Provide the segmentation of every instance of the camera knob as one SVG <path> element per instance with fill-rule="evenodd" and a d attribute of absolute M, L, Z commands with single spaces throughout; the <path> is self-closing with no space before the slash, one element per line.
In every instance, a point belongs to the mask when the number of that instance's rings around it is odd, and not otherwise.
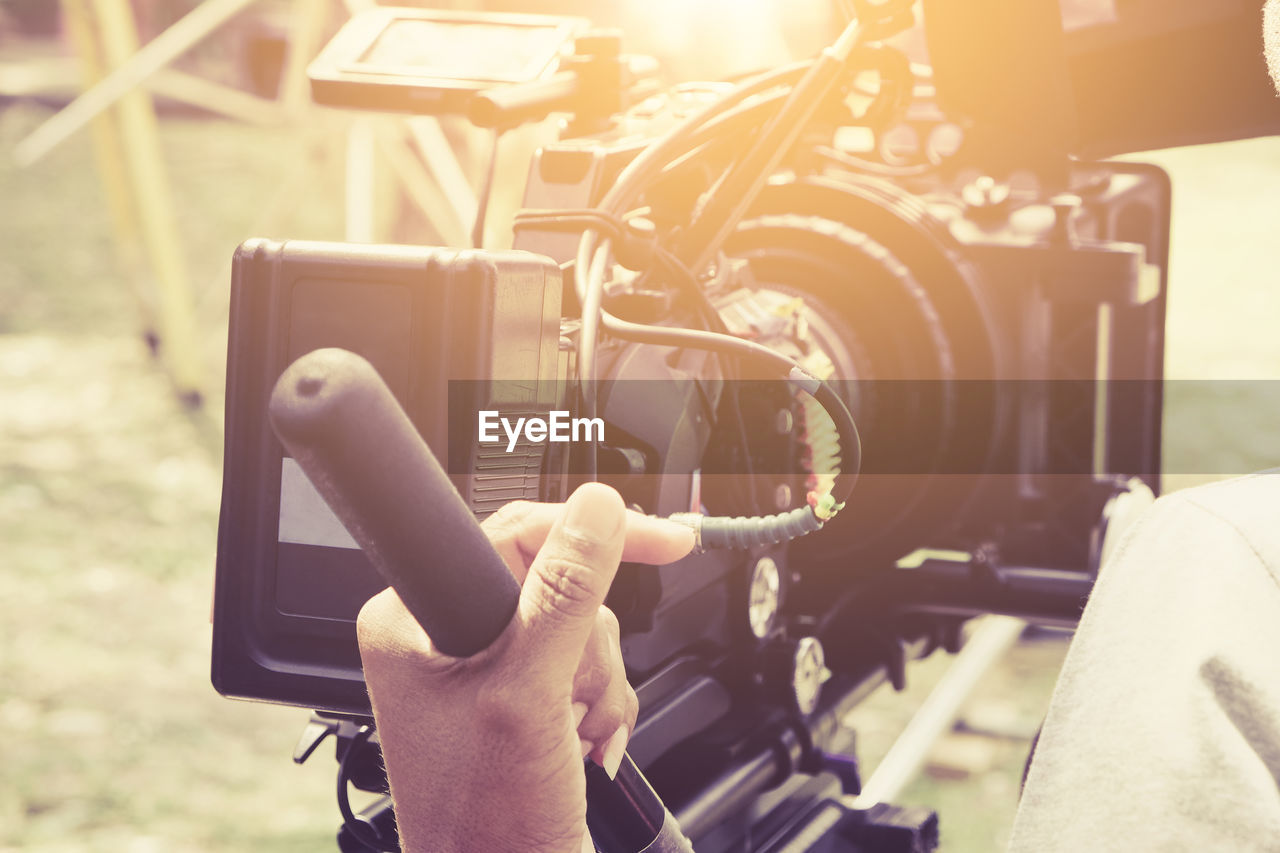
<path fill-rule="evenodd" d="M 768 557 L 763 557 L 753 566 L 748 591 L 747 612 L 748 624 L 753 635 L 762 640 L 769 636 L 775 626 L 780 608 L 781 596 L 781 576 L 779 568 L 774 560 Z"/>
<path fill-rule="evenodd" d="M 1073 246 L 1079 243 L 1075 225 L 1075 217 L 1082 205 L 1082 199 L 1079 195 L 1072 193 L 1060 193 L 1050 198 L 1049 203 L 1054 215 L 1054 221 L 1049 236 L 1049 240 L 1056 245 Z"/>
<path fill-rule="evenodd" d="M 791 684 L 796 707 L 802 714 L 807 715 L 816 710 L 823 686 L 831 678 L 831 671 L 826 667 L 823 647 L 815 637 L 805 637 L 797 641 L 794 652 Z"/>
<path fill-rule="evenodd" d="M 1002 209 L 1010 199 L 1011 189 L 1007 183 L 999 182 L 990 175 L 981 175 L 961 188 L 961 197 L 971 211 L 979 210 L 988 211 L 995 209 Z"/>
<path fill-rule="evenodd" d="M 764 676 L 775 695 L 792 706 L 795 711 L 806 717 L 817 709 L 824 684 L 829 680 L 832 674 L 826 665 L 823 647 L 816 637 L 804 637 L 798 640 L 777 642 L 766 649 Z"/>

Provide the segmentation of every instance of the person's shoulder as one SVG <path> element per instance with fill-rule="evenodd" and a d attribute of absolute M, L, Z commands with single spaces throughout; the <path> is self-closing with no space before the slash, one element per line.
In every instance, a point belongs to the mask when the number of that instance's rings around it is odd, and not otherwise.
<path fill-rule="evenodd" d="M 1177 508 L 1213 518 L 1230 529 L 1248 545 L 1272 574 L 1280 577 L 1280 469 L 1273 469 L 1250 475 L 1189 488 L 1162 497 L 1157 503 L 1171 510 Z"/>

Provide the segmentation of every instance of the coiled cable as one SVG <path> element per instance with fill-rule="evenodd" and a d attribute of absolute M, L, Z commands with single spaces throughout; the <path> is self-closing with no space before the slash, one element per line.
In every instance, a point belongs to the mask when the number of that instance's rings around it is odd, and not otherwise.
<path fill-rule="evenodd" d="M 712 350 L 770 366 L 786 376 L 795 387 L 811 396 L 830 418 L 835 436 L 824 435 L 821 460 L 833 468 L 823 473 L 830 478 L 830 491 L 810 493 L 808 506 L 778 515 L 748 518 L 708 518 L 684 513 L 675 520 L 694 526 L 702 547 L 751 547 L 782 542 L 818 529 L 841 509 L 854 488 L 861 463 L 861 441 L 848 407 L 825 381 L 811 376 L 791 358 L 751 341 L 716 332 L 639 324 L 621 320 L 604 309 L 602 298 L 610 255 L 610 239 L 599 231 L 613 231 L 615 240 L 622 228 L 600 228 L 590 223 L 583 233 L 573 271 L 575 291 L 583 308 L 583 331 L 579 343 L 579 374 L 588 417 L 594 414 L 595 351 L 601 329 L 614 337 L 635 342 Z M 852 20 L 834 45 L 812 62 L 799 63 L 750 79 L 725 96 L 685 119 L 629 163 L 600 204 L 600 213 L 618 223 L 632 201 L 649 180 L 714 137 L 708 126 L 724 126 L 723 118 L 747 102 L 782 87 L 791 87 L 786 98 L 767 98 L 781 103 L 744 157 L 732 166 L 713 191 L 693 230 L 701 233 L 685 251 L 698 257 L 695 269 L 716 253 L 721 242 L 741 218 L 773 169 L 823 100 L 837 83 L 854 51 L 862 41 L 862 21 Z M 879 39 L 910 17 L 909 3 L 893 1 L 879 5 L 854 4 Z M 725 217 L 718 213 L 727 204 Z"/>

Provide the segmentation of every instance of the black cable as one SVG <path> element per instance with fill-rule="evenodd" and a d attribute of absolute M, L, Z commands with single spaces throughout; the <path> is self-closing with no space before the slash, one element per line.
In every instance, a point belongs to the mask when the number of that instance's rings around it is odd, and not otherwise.
<path fill-rule="evenodd" d="M 672 277 L 695 301 L 699 316 L 712 331 L 728 334 L 728 328 L 692 272 L 671 253 L 659 246 L 654 246 L 655 266 Z M 590 222 L 596 222 L 603 228 L 621 235 L 622 229 L 617 220 L 598 211 L 566 211 L 562 213 L 537 211 L 519 215 L 522 223 L 529 226 L 571 227 Z M 749 441 L 745 430 L 739 393 L 735 380 L 739 374 L 736 360 L 727 358 L 725 365 L 726 381 L 729 387 L 737 439 L 742 455 L 745 474 L 750 479 L 754 473 Z M 749 491 L 748 499 L 751 510 L 758 513 L 760 509 L 754 489 Z M 588 417 L 593 417 L 594 400 L 580 400 Z M 588 476 L 594 479 L 597 474 L 596 470 L 587 470 Z M 642 280 L 653 274 L 651 269 Z M 588 469 L 592 463 L 588 457 Z"/>
<path fill-rule="evenodd" d="M 813 62 L 800 63 L 754 78 L 680 123 L 654 145 L 648 147 L 626 167 L 600 205 L 605 212 L 619 214 L 633 190 L 689 147 L 703 126 L 752 97 L 792 83 L 793 89 L 774 119 L 774 126 L 795 112 L 811 112 L 813 105 L 808 101 L 826 94 L 833 77 L 833 64 L 841 66 L 856 39 L 857 25 L 849 26 L 833 48 Z M 736 352 L 740 357 L 765 361 L 789 373 L 802 370 L 799 365 L 760 344 L 716 333 L 632 324 L 614 317 L 599 306 L 607 253 L 601 253 L 595 232 L 588 230 L 580 243 L 574 282 L 584 311 L 584 328 L 588 312 L 599 312 L 599 325 L 614 336 L 642 342 L 689 346 L 721 352 Z M 590 398 L 590 388 L 595 379 L 594 354 L 598 330 L 592 316 L 591 334 L 581 336 L 579 350 L 580 380 Z M 770 155 L 760 153 L 768 132 L 761 134 L 748 157 L 751 161 Z M 841 486 L 850 482 L 846 476 L 835 481 Z M 840 488 L 837 500 L 842 501 L 848 495 Z M 852 426 L 852 418 L 845 409 L 845 419 Z M 800 132 L 798 128 L 784 131 L 788 135 Z M 738 174 L 749 173 L 739 163 Z M 833 393 L 828 399 L 839 400 Z M 851 434 L 856 441 L 856 427 Z M 833 420 L 840 420 L 833 411 Z"/>
<path fill-rule="evenodd" d="M 856 484 L 861 462 L 861 445 L 855 424 L 846 407 L 829 385 L 807 374 L 797 366 L 788 378 L 798 389 L 812 394 L 830 415 L 836 428 L 842 456 L 841 465 L 829 495 L 808 506 L 766 517 L 705 517 L 697 513 L 678 513 L 668 518 L 691 528 L 695 535 L 695 548 L 701 550 L 719 548 L 745 549 L 781 543 L 817 531 L 843 506 Z"/>
<path fill-rule="evenodd" d="M 657 266 L 668 275 L 693 298 L 700 310 L 704 320 L 713 332 L 729 333 L 721 316 L 711 303 L 695 274 L 668 250 L 657 245 L 654 253 Z"/>
<path fill-rule="evenodd" d="M 658 174 L 666 175 L 705 157 L 709 149 L 725 145 L 742 146 L 743 142 L 759 131 L 762 125 L 778 108 L 788 95 L 789 89 L 779 89 L 752 97 L 748 102 L 727 111 L 709 121 L 688 137 L 686 151 L 662 167 Z"/>
<path fill-rule="evenodd" d="M 594 419 L 598 416 L 595 362 L 600 324 L 603 317 L 608 316 L 602 306 L 603 288 L 594 288 L 581 295 L 582 313 L 578 364 L 580 394 L 585 418 Z M 590 262 L 589 278 L 602 278 L 609 258 L 610 241 L 606 239 L 599 246 Z M 598 478 L 598 445 L 590 441 L 587 445 L 586 474 L 590 481 Z"/>
<path fill-rule="evenodd" d="M 373 732 L 372 726 L 361 726 L 349 745 L 340 762 L 337 783 L 337 797 L 339 809 L 346 829 L 356 840 L 373 850 L 383 853 L 399 853 L 401 848 L 398 843 L 383 840 L 375 826 L 354 813 L 349 800 L 348 785 L 350 780 L 349 771 L 349 763 L 353 755 L 359 750 L 365 748 Z"/>
<path fill-rule="evenodd" d="M 552 225 L 557 222 L 574 223 L 581 221 L 591 221 L 599 223 L 603 227 L 619 227 L 623 219 L 618 216 L 598 208 L 525 208 L 515 215 L 515 223 L 524 223 L 524 227 L 535 225 Z"/>
<path fill-rule="evenodd" d="M 600 204 L 602 212 L 619 218 L 630 200 L 655 175 L 709 140 L 707 126 L 752 98 L 786 85 L 792 89 L 765 129 L 760 132 L 747 156 L 731 167 L 711 194 L 731 204 L 730 218 L 735 222 L 744 206 L 740 184 L 748 183 L 745 196 L 753 196 L 767 176 L 777 148 L 788 148 L 833 84 L 858 42 L 859 25 L 855 23 L 846 28 L 834 46 L 812 62 L 793 65 L 749 80 L 721 99 L 692 114 L 629 163 Z M 706 349 L 764 363 L 787 374 L 792 382 L 815 397 L 833 420 L 844 459 L 829 497 L 837 509 L 851 493 L 860 466 L 861 449 L 856 427 L 847 407 L 828 385 L 806 374 L 801 366 L 781 354 L 753 342 L 713 332 L 629 323 L 611 315 L 600 305 L 608 259 L 608 244 L 593 227 L 584 232 L 574 266 L 575 289 L 584 310 L 584 328 L 590 315 L 590 334 L 581 335 L 579 347 L 579 378 L 586 399 L 594 403 L 595 352 L 600 328 L 623 340 Z M 732 520 L 730 538 L 738 542 L 770 537 L 784 526 L 800 535 L 820 526 L 832 509 L 831 505 L 763 519 Z M 909 17 L 909 4 L 890 0 L 873 22 L 881 33 L 901 22 L 904 9 Z M 723 239 L 717 234 L 701 250 L 700 262 Z M 721 217 L 709 215 L 705 206 L 702 219 L 714 227 Z"/>
<path fill-rule="evenodd" d="M 838 503 L 846 501 L 856 483 L 861 461 L 861 444 L 856 425 L 845 403 L 828 384 L 809 375 L 800 364 L 784 354 L 749 340 L 711 332 L 637 324 L 622 320 L 603 311 L 601 327 L 616 337 L 635 342 L 669 346 L 682 346 L 735 355 L 747 361 L 765 365 L 785 376 L 800 389 L 814 396 L 831 417 L 836 428 L 842 456 L 841 469 L 831 493 Z"/>
<path fill-rule="evenodd" d="M 601 328 L 620 339 L 665 346 L 682 346 L 735 355 L 745 361 L 766 364 L 815 397 L 828 413 L 836 427 L 842 454 L 842 470 L 836 475 L 831 494 L 837 505 L 842 505 L 851 493 L 860 469 L 861 445 L 856 425 L 846 405 L 827 384 L 810 376 L 798 362 L 783 354 L 755 342 L 721 333 L 632 323 L 616 317 L 603 309 L 599 302 L 603 292 L 604 269 L 608 262 L 609 240 L 595 246 L 592 256 L 584 261 L 583 250 L 593 245 L 584 235 L 575 267 L 575 282 L 583 309 L 583 325 L 579 349 L 579 384 L 587 417 L 595 417 L 595 345 Z M 594 447 L 588 451 L 588 468 L 595 471 L 592 458 Z M 608 214 L 600 213 L 600 221 L 611 222 Z"/>
<path fill-rule="evenodd" d="M 745 491 L 748 510 L 755 515 L 760 513 L 759 503 L 754 484 L 754 465 L 741 404 L 739 383 L 742 371 L 740 360 L 725 355 L 722 368 L 729 396 L 729 415 L 735 427 L 735 434 L 742 456 L 743 472 L 752 486 Z M 696 276 L 671 253 L 659 247 L 655 253 L 659 266 L 678 281 L 694 300 L 698 315 L 710 331 L 729 335 L 729 330 L 722 317 L 698 282 Z"/>
<path fill-rule="evenodd" d="M 625 230 L 622 219 L 598 210 L 577 210 L 549 211 L 536 210 L 523 212 L 517 216 L 517 226 L 568 229 L 595 226 L 614 235 L 622 235 Z M 659 246 L 654 246 L 655 266 L 666 272 L 687 292 L 693 297 L 703 321 L 714 330 L 710 332 L 730 341 L 742 340 L 728 335 L 728 329 L 693 273 L 670 252 Z M 726 369 L 734 411 L 737 416 L 737 436 L 748 477 L 753 473 L 749 445 L 743 422 L 737 388 L 731 384 L 738 371 L 741 354 L 736 358 L 731 353 L 722 353 L 727 360 Z M 598 415 L 594 383 L 582 383 L 580 387 L 580 404 L 586 418 Z M 594 323 L 587 323 L 585 319 L 595 316 L 612 316 L 584 304 L 582 337 L 592 339 L 598 336 L 598 326 Z M 587 452 L 585 476 L 594 480 L 598 475 L 598 463 L 591 451 Z M 585 368 L 580 364 L 580 372 L 583 376 L 594 373 L 594 366 L 589 359 Z M 775 352 L 755 344 L 756 352 L 771 353 Z M 797 369 L 798 365 L 788 360 L 784 364 L 790 369 Z M 600 246 L 607 258 L 608 242 Z M 757 504 L 754 492 L 751 496 L 752 507 Z M 594 354 L 595 346 L 583 350 Z M 601 293 L 598 289 L 589 292 Z"/>
<path fill-rule="evenodd" d="M 762 73 L 746 80 L 725 96 L 684 119 L 654 144 L 649 146 L 623 170 L 599 206 L 613 213 L 623 209 L 627 199 L 639 191 L 658 170 L 687 151 L 689 139 L 700 128 L 751 98 L 778 87 L 791 87 L 810 71 L 817 60 L 805 60 Z M 910 26 L 913 0 L 888 0 L 879 6 L 858 9 L 877 25 L 881 19 L 890 20 L 899 29 Z M 841 39 L 850 33 L 847 27 Z"/>
<path fill-rule="evenodd" d="M 845 502 L 851 494 L 857 482 L 860 473 L 862 452 L 860 436 L 851 412 L 829 383 L 819 381 L 816 390 L 809 391 L 831 417 L 837 432 L 841 455 L 841 472 L 836 476 L 839 487 L 833 486 L 832 493 L 840 503 Z M 820 474 L 830 472 L 814 472 Z"/>
<path fill-rule="evenodd" d="M 806 77 L 829 53 L 825 52 L 818 59 L 799 62 L 752 77 L 725 96 L 686 118 L 655 143 L 649 146 L 623 170 L 600 204 L 601 209 L 616 213 L 625 208 L 627 200 L 649 181 L 655 173 L 688 152 L 700 129 L 752 98 L 779 87 L 791 88 L 793 96 L 796 83 Z M 910 25 L 910 21 L 903 21 L 902 15 L 910 16 L 912 0 L 889 0 L 881 4 L 881 8 L 871 7 L 877 14 L 872 16 L 867 8 L 860 9 L 875 23 L 892 18 L 895 26 Z M 856 40 L 856 29 L 851 26 L 846 28 L 831 52 L 837 55 L 851 48 L 849 43 Z"/>
<path fill-rule="evenodd" d="M 754 515 L 759 515 L 760 509 L 755 479 L 754 463 L 751 456 L 751 447 L 745 424 L 741 401 L 740 390 L 742 367 L 740 360 L 726 358 L 724 368 L 732 404 L 731 416 L 736 428 L 736 435 L 742 454 L 743 471 L 750 486 L 746 491 L 746 500 L 749 511 Z"/>
<path fill-rule="evenodd" d="M 718 184 L 712 188 L 698 216 L 691 224 L 677 253 L 698 270 L 715 257 L 727 236 L 732 233 L 780 162 L 785 157 L 845 72 L 849 59 L 861 42 L 862 22 L 855 20 L 847 25 L 834 44 L 819 54 L 792 88 L 784 103 L 757 135 L 748 152 L 727 170 Z"/>
<path fill-rule="evenodd" d="M 513 230 L 517 231 L 528 228 L 536 228 L 544 230 L 578 232 L 593 228 L 604 232 L 610 237 L 616 240 L 625 238 L 624 222 L 621 218 L 599 210 L 569 210 L 563 211 L 545 210 L 526 210 L 516 215 L 513 225 Z"/>
<path fill-rule="evenodd" d="M 600 208 L 610 212 L 616 212 L 624 207 L 627 199 L 638 192 L 651 178 L 667 164 L 688 151 L 690 137 L 710 121 L 747 100 L 775 88 L 789 86 L 803 75 L 811 65 L 813 61 L 802 61 L 773 70 L 747 80 L 725 96 L 684 119 L 656 142 L 648 147 L 626 166 L 600 204 Z"/>

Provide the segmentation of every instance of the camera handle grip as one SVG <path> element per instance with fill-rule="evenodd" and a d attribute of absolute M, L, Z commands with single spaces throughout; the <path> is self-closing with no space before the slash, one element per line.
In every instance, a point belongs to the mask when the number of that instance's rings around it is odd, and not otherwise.
<path fill-rule="evenodd" d="M 467 658 L 487 648 L 502 633 L 515 611 L 519 595 L 518 583 L 492 546 L 437 460 L 377 372 L 365 359 L 348 351 L 330 348 L 305 354 L 284 371 L 273 390 L 269 408 L 271 423 L 278 437 L 386 581 L 395 588 L 406 607 L 443 653 Z"/>
<path fill-rule="evenodd" d="M 502 633 L 515 611 L 521 589 L 433 454 L 376 370 L 362 356 L 332 347 L 305 354 L 286 369 L 277 382 L 270 399 L 269 416 L 277 436 L 386 581 L 395 588 L 406 607 L 443 653 L 467 658 L 487 647 Z M 673 818 L 628 755 L 613 782 L 593 765 L 588 767 L 588 818 L 594 838 L 621 845 L 625 853 L 693 853 Z"/>
<path fill-rule="evenodd" d="M 542 80 L 498 86 L 475 95 L 468 108 L 468 117 L 477 127 L 502 130 L 513 128 L 525 123 L 541 120 L 556 111 L 569 109 L 581 92 L 578 74 L 570 71 L 563 71 Z"/>

